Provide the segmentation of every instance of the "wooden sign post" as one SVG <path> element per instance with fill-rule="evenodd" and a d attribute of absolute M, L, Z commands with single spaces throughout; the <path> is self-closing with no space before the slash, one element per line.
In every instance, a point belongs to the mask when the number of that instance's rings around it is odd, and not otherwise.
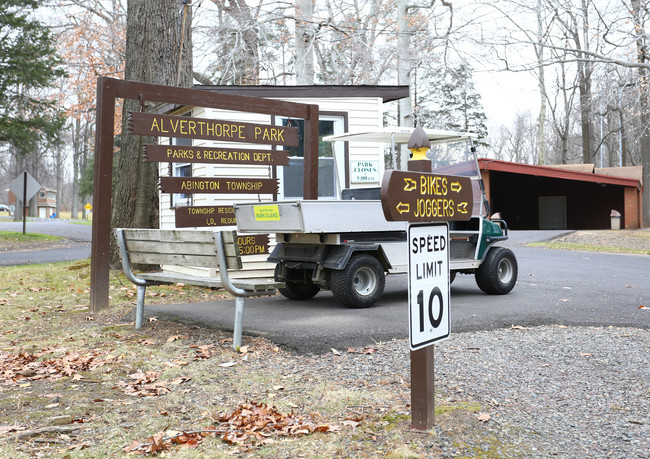
<path fill-rule="evenodd" d="M 412 160 L 408 162 L 409 171 L 387 171 L 382 182 L 381 193 L 382 208 L 387 221 L 402 221 L 423 223 L 430 222 L 444 222 L 456 220 L 470 220 L 473 203 L 471 180 L 467 177 L 431 174 L 431 160 Z M 428 430 L 433 427 L 435 419 L 434 374 L 434 349 L 432 343 L 449 335 L 449 325 L 447 322 L 446 336 L 438 336 L 413 346 L 412 328 L 410 328 L 411 348 L 419 347 L 410 351 L 411 377 L 411 405 L 412 427 L 419 430 Z M 441 291 L 439 295 L 436 290 L 436 295 L 430 296 L 432 305 L 435 300 L 439 301 L 440 312 L 436 314 L 431 313 L 433 322 L 441 322 L 433 325 L 441 325 L 443 319 L 449 319 L 449 299 Z M 448 251 L 446 253 L 447 261 L 446 265 L 447 293 L 449 274 Z M 424 299 L 422 297 L 420 314 L 424 315 Z M 409 308 L 412 299 L 409 281 Z M 409 237 L 412 230 L 409 226 Z"/>

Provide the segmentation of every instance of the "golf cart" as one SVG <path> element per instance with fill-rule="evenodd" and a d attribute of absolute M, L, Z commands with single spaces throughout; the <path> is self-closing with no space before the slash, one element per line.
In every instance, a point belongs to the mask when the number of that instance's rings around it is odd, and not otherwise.
<path fill-rule="evenodd" d="M 337 301 L 349 307 L 360 308 L 370 307 L 382 296 L 386 274 L 406 273 L 408 268 L 407 222 L 387 221 L 382 210 L 379 187 L 343 189 L 338 200 L 295 200 L 258 203 L 235 204 L 238 231 L 275 233 L 277 244 L 267 260 L 276 264 L 275 278 L 287 285 L 279 291 L 286 297 L 293 300 L 309 300 L 321 290 L 331 290 Z M 426 156 L 431 160 L 433 173 L 470 177 L 472 185 L 473 206 L 469 220 L 449 222 L 450 283 L 458 273 L 473 274 L 480 289 L 489 294 L 506 294 L 512 290 L 517 280 L 518 267 L 514 252 L 494 245 L 508 238 L 506 221 L 486 218 L 489 213 L 472 138 L 469 134 L 444 131 L 424 130 L 432 145 Z M 398 127 L 363 133 L 349 133 L 324 137 L 326 141 L 377 142 L 391 145 L 393 152 L 397 145 L 407 143 L 414 129 Z"/>

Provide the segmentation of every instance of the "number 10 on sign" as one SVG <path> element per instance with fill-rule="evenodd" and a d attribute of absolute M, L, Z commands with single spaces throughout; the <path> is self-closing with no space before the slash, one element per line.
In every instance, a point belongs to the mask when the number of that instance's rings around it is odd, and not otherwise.
<path fill-rule="evenodd" d="M 430 345 L 434 342 L 448 338 L 450 333 L 449 269 L 449 239 L 448 224 L 410 224 L 408 231 L 409 266 L 408 270 L 409 321 L 410 349 L 416 350 Z"/>

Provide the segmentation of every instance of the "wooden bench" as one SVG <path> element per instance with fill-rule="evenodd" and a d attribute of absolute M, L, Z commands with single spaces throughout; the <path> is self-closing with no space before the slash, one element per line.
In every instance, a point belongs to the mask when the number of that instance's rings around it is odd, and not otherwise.
<path fill-rule="evenodd" d="M 277 289 L 285 284 L 269 279 L 230 279 L 229 270 L 242 270 L 242 261 L 235 231 L 211 231 L 140 229 L 121 228 L 115 230 L 125 275 L 137 288 L 136 329 L 142 328 L 145 295 L 147 286 L 180 283 L 207 287 L 224 288 L 235 296 L 236 306 L 233 340 L 233 347 L 239 348 L 241 344 L 244 302 L 246 297 L 274 295 Z M 219 270 L 219 277 L 200 276 L 170 272 L 146 272 L 135 274 L 131 268 L 132 264 L 153 265 L 172 265 L 186 267 L 196 267 L 215 268 Z"/>

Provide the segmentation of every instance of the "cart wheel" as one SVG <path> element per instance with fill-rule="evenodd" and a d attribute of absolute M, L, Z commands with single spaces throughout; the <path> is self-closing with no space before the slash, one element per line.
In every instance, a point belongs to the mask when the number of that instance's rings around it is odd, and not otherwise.
<path fill-rule="evenodd" d="M 385 284 L 385 273 L 382 265 L 374 256 L 367 254 L 356 254 L 351 257 L 345 269 L 341 270 L 333 270 L 331 273 L 331 289 L 333 294 L 337 301 L 347 306 L 355 308 L 366 308 L 372 306 L 379 298 L 383 292 Z"/>
<path fill-rule="evenodd" d="M 513 252 L 507 248 L 499 247 L 494 247 L 489 250 L 484 261 L 475 272 L 475 279 L 480 289 L 489 294 L 505 294 L 511 291 L 514 287 L 517 281 L 518 269 L 517 261 Z"/>
<path fill-rule="evenodd" d="M 291 300 L 307 300 L 312 298 L 320 291 L 320 287 L 312 282 L 307 270 L 297 269 L 287 269 L 287 278 L 285 281 L 285 287 L 278 288 L 278 290 L 282 295 Z M 280 282 L 280 265 L 278 264 L 275 269 L 275 280 Z"/>

